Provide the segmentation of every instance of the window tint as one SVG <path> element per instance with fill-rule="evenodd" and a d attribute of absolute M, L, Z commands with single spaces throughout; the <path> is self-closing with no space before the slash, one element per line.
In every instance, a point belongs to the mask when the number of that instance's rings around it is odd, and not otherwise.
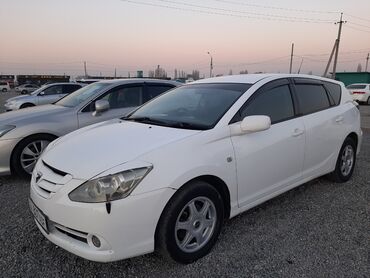
<path fill-rule="evenodd" d="M 8 84 L 4 82 L 0 82 L 1 87 L 2 86 L 6 86 Z"/>
<path fill-rule="evenodd" d="M 359 85 L 353 84 L 355 85 L 351 85 L 347 86 L 347 89 L 365 89 L 366 87 L 366 85 Z"/>
<path fill-rule="evenodd" d="M 102 97 L 99 99 L 103 99 L 109 101 L 110 107 L 112 109 L 130 107 L 134 107 L 138 106 L 142 104 L 142 86 L 124 87 L 120 86 L 115 88 L 111 90 L 106 94 Z"/>
<path fill-rule="evenodd" d="M 329 100 L 326 91 L 322 85 L 310 84 L 297 84 L 295 85 L 298 98 L 300 105 L 301 111 L 303 114 L 307 114 L 319 111 L 330 107 Z"/>
<path fill-rule="evenodd" d="M 174 87 L 172 86 L 148 85 L 147 84 L 147 89 L 143 97 L 143 101 L 144 103 L 157 96 L 167 91 Z"/>
<path fill-rule="evenodd" d="M 277 87 L 261 92 L 263 93 L 257 93 L 256 97 L 244 108 L 241 112 L 242 119 L 247 116 L 256 115 L 265 115 L 270 117 L 272 123 L 274 123 L 289 119 L 294 117 L 294 110 L 293 103 L 289 87 L 288 85 L 285 85 Z"/>
<path fill-rule="evenodd" d="M 46 95 L 50 95 L 61 94 L 63 93 L 62 86 L 63 85 L 54 85 L 56 86 L 52 86 L 47 88 L 43 90 L 45 96 Z"/>
<path fill-rule="evenodd" d="M 325 86 L 326 86 L 333 101 L 335 105 L 338 105 L 340 103 L 341 97 L 341 86 L 337 84 L 329 82 L 324 82 Z"/>
<path fill-rule="evenodd" d="M 72 84 L 70 85 L 64 85 L 63 92 L 65 94 L 69 94 L 81 88 L 81 86 L 80 85 Z"/>

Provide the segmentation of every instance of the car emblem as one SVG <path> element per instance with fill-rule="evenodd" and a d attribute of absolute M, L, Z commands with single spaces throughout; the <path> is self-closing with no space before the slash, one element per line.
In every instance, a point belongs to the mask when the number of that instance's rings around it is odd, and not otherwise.
<path fill-rule="evenodd" d="M 43 174 L 43 173 L 38 171 L 36 174 L 35 181 L 36 179 L 36 183 L 38 183 L 38 182 L 41 178 Z"/>

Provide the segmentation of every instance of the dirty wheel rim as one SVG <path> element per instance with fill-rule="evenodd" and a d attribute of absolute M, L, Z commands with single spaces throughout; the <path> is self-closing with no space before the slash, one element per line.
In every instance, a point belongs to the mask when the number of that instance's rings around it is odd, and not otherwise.
<path fill-rule="evenodd" d="M 32 142 L 25 147 L 22 151 L 20 158 L 21 165 L 25 172 L 29 174 L 31 174 L 36 163 L 38 159 L 47 146 L 50 142 L 46 140 L 38 140 Z"/>
<path fill-rule="evenodd" d="M 177 219 L 175 229 L 175 235 L 177 246 L 184 252 L 190 253 L 198 251 L 208 243 L 214 232 L 217 220 L 217 212 L 214 203 L 209 199 L 205 197 L 197 197 L 188 202 L 181 211 Z"/>
<path fill-rule="evenodd" d="M 352 169 L 354 160 L 354 151 L 352 146 L 351 145 L 347 145 L 343 150 L 342 152 L 341 159 L 341 172 L 343 176 L 348 176 L 350 173 Z"/>

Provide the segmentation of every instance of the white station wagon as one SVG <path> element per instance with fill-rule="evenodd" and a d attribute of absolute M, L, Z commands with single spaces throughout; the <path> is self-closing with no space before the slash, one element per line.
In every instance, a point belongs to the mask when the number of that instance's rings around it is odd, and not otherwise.
<path fill-rule="evenodd" d="M 328 174 L 335 182 L 347 182 L 352 175 L 361 143 L 360 113 L 343 84 L 332 80 L 305 75 L 278 75 L 264 74 L 220 77 L 198 81 L 172 90 L 152 100 L 139 108 L 126 118 L 108 121 L 80 129 L 52 142 L 37 162 L 31 179 L 30 206 L 38 227 L 46 238 L 70 252 L 90 260 L 105 262 L 128 258 L 157 250 L 178 262 L 190 263 L 207 254 L 215 243 L 225 220 L 233 217 L 265 201 L 317 177 Z"/>

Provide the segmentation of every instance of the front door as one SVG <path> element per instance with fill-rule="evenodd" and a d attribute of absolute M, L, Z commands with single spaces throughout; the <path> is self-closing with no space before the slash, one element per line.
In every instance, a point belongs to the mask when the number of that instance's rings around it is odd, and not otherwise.
<path fill-rule="evenodd" d="M 301 179 L 304 156 L 305 139 L 304 135 L 305 129 L 301 118 L 295 117 L 295 107 L 291 91 L 291 86 L 288 80 L 284 79 L 282 80 L 274 81 L 267 84 L 253 94 L 239 112 L 239 121 L 247 116 L 256 115 L 265 115 L 270 117 L 272 125 L 269 130 L 236 136 L 231 137 L 234 148 L 237 168 L 238 192 L 239 207 L 251 206 L 272 194 L 285 189 L 289 186 Z"/>

